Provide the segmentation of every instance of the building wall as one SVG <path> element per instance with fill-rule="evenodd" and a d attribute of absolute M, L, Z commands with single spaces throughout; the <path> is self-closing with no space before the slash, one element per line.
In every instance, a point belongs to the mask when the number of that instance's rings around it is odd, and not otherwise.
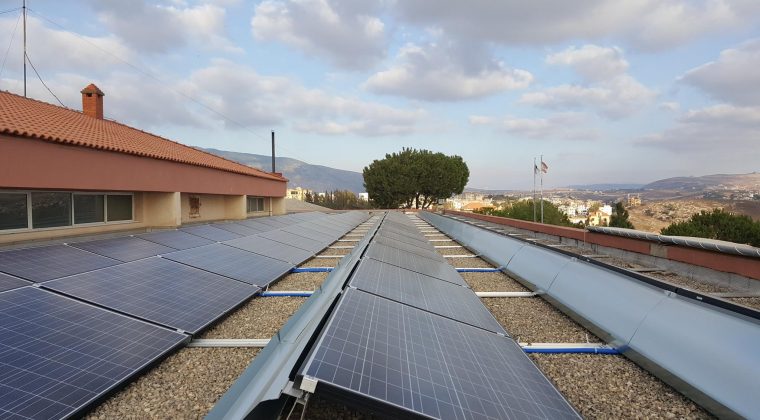
<path fill-rule="evenodd" d="M 266 197 L 285 197 L 287 180 L 273 180 L 180 163 L 50 142 L 4 135 L 0 135 L 0 188 L 46 189 L 108 191 L 184 192 L 201 194 L 250 195 Z"/>

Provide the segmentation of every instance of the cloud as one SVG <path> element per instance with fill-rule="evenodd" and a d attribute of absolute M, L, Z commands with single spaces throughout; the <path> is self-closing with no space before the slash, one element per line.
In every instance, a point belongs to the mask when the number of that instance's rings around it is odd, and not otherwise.
<path fill-rule="evenodd" d="M 657 94 L 625 72 L 628 65 L 619 48 L 607 48 L 591 45 L 587 45 L 579 49 L 571 47 L 562 52 L 549 55 L 546 60 L 549 64 L 569 66 L 579 73 L 586 83 L 582 84 L 564 84 L 539 91 L 526 93 L 521 96 L 518 103 L 550 109 L 568 109 L 589 108 L 608 118 L 617 119 L 629 116 L 637 112 L 656 98 Z"/>
<path fill-rule="evenodd" d="M 491 117 L 474 115 L 469 117 L 470 123 L 474 125 L 489 125 L 509 133 L 516 137 L 540 140 L 594 140 L 600 137 L 598 130 L 592 127 L 587 117 L 579 113 L 558 113 L 545 118 L 519 118 L 510 116 L 500 119 Z"/>
<path fill-rule="evenodd" d="M 421 26 L 437 28 L 458 39 L 497 43 L 505 45 L 546 45 L 580 39 L 601 40 L 616 37 L 638 48 L 660 50 L 679 45 L 706 34 L 723 32 L 747 26 L 753 22 L 752 17 L 760 13 L 760 3 L 744 0 L 632 0 L 623 2 L 614 0 L 583 0 L 570 2 L 565 0 L 541 0 L 517 2 L 482 0 L 463 1 L 459 0 L 404 0 L 396 3 L 395 12 L 401 20 Z"/>
<path fill-rule="evenodd" d="M 727 160 L 734 159 L 738 161 L 754 162 L 755 167 L 760 158 L 760 107 L 742 107 L 726 104 L 721 104 L 689 111 L 677 120 L 675 126 L 662 132 L 643 137 L 636 141 L 637 145 L 650 147 L 668 151 L 688 154 L 696 153 L 710 156 L 710 159 L 721 157 Z"/>
<path fill-rule="evenodd" d="M 661 102 L 658 106 L 660 109 L 672 112 L 676 112 L 680 110 L 680 104 L 677 102 Z"/>
<path fill-rule="evenodd" d="M 365 83 L 365 88 L 375 93 L 401 96 L 429 101 L 452 101 L 478 98 L 509 90 L 525 88 L 533 81 L 533 76 L 528 71 L 508 68 L 504 63 L 494 60 L 485 48 L 472 45 L 464 46 L 453 44 L 443 45 L 432 43 L 424 46 L 408 44 L 401 49 L 392 66 L 371 76 Z"/>
<path fill-rule="evenodd" d="M 691 70 L 678 79 L 682 82 L 689 84 L 702 90 L 715 99 L 738 105 L 751 106 L 760 105 L 760 92 L 757 88 L 760 84 L 760 38 L 745 42 L 736 48 L 723 50 L 716 61 L 709 62 Z"/>
<path fill-rule="evenodd" d="M 426 116 L 425 111 L 418 109 L 403 109 L 349 97 L 332 95 L 318 89 L 307 88 L 287 78 L 261 75 L 250 68 L 224 60 L 216 60 L 211 66 L 195 72 L 182 86 L 185 91 L 244 126 L 270 126 L 280 124 L 289 124 L 300 131 L 334 135 L 347 134 L 370 136 L 403 135 L 412 133 Z"/>
<path fill-rule="evenodd" d="M 135 60 L 136 54 L 119 39 L 112 35 L 98 37 L 81 35 L 71 32 L 50 28 L 37 18 L 33 16 L 27 16 L 28 54 L 32 62 L 43 75 L 64 71 L 75 71 L 92 77 L 124 64 L 120 59 L 129 60 Z M 21 29 L 20 24 L 16 31 L 16 41 L 11 45 L 5 65 L 4 74 L 9 74 L 22 68 Z M 16 23 L 15 15 L 0 19 L 0 33 L 11 34 Z"/>
<path fill-rule="evenodd" d="M 621 49 L 617 47 L 602 47 L 595 45 L 586 45 L 580 48 L 572 46 L 561 52 L 552 54 L 546 57 L 546 62 L 551 65 L 562 65 L 571 67 L 589 82 L 607 80 L 625 73 L 629 66 L 628 62 L 623 58 L 623 53 Z"/>
<path fill-rule="evenodd" d="M 265 0 L 256 7 L 251 23 L 253 34 L 259 40 L 278 41 L 296 48 L 306 54 L 322 57 L 341 68 L 354 69 L 367 69 L 384 57 L 387 42 L 384 23 L 373 14 L 378 10 L 372 2 L 357 2 L 350 0 Z"/>
<path fill-rule="evenodd" d="M 225 20 L 225 9 L 221 6 L 207 3 L 190 6 L 179 3 L 168 6 L 149 4 L 144 0 L 125 1 L 117 0 L 90 0 L 90 3 L 96 12 L 99 20 L 112 32 L 130 46 L 140 51 L 152 53 L 166 53 L 173 49 L 191 44 L 207 50 L 217 51 L 221 49 L 229 52 L 240 51 L 224 36 Z"/>

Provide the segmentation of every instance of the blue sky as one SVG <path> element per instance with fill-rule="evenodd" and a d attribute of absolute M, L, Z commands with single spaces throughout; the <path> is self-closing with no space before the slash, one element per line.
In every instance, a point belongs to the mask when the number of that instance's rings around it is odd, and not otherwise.
<path fill-rule="evenodd" d="M 80 90 L 92 81 L 105 92 L 105 116 L 192 145 L 268 155 L 270 130 L 277 131 L 279 155 L 357 172 L 373 160 L 407 146 L 461 155 L 471 167 L 470 187 L 501 189 L 531 189 L 533 158 L 542 154 L 550 167 L 544 185 L 549 188 L 582 183 L 646 183 L 665 177 L 760 171 L 760 2 L 753 0 L 537 0 L 532 2 L 505 0 L 270 0 L 148 1 L 90 0 L 78 1 L 28 0 L 28 55 L 50 89 L 69 108 L 81 110 Z M 20 11 L 0 14 L 1 90 L 23 92 Z M 29 69 L 29 97 L 58 104 Z M 19 8 L 21 0 L 0 0 L 0 12 Z"/>

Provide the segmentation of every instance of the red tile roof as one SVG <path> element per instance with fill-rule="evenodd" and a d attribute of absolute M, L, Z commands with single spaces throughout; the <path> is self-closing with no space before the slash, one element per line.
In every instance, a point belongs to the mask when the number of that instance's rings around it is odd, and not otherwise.
<path fill-rule="evenodd" d="M 6 92 L 0 91 L 0 133 L 36 139 L 152 158 L 211 168 L 246 175 L 275 180 L 285 181 L 285 178 L 250 167 L 116 122 L 89 117 L 79 112 Z"/>

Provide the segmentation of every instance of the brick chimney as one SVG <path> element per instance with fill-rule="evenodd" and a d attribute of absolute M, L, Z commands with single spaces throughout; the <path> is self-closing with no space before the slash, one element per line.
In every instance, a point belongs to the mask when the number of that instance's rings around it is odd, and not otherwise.
<path fill-rule="evenodd" d="M 82 108 L 85 115 L 102 120 L 104 118 L 103 109 L 103 98 L 104 94 L 95 84 L 90 84 L 82 90 Z"/>

